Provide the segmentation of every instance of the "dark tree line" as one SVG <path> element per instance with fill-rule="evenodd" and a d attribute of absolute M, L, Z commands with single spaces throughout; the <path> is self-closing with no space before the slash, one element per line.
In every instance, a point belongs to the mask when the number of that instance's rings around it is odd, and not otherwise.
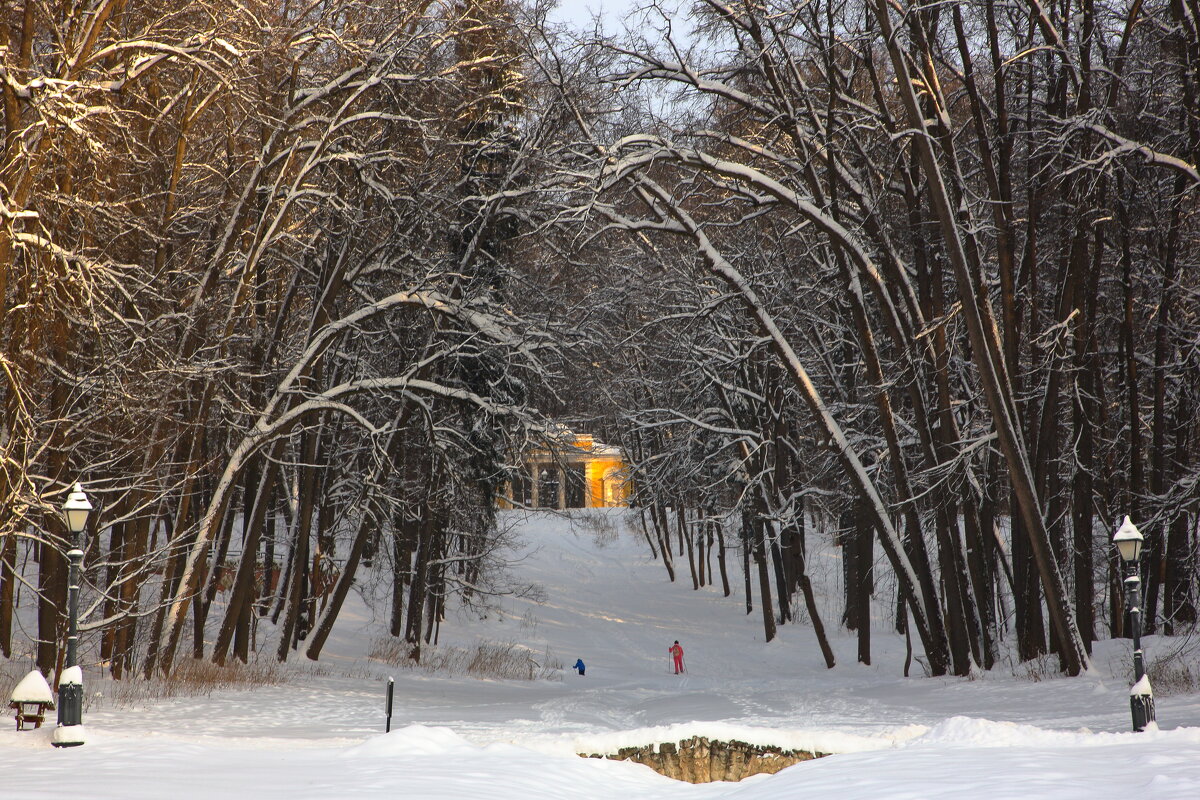
<path fill-rule="evenodd" d="M 278 658 L 319 656 L 348 594 L 369 579 L 383 581 L 389 629 L 417 659 L 454 602 L 475 603 L 500 588 L 504 541 L 493 501 L 548 418 L 580 424 L 630 456 L 640 529 L 671 578 L 729 593 L 738 579 L 769 640 L 779 624 L 813 624 L 830 667 L 827 624 L 857 631 L 860 661 L 871 660 L 871 600 L 894 585 L 894 629 L 918 642 L 932 674 L 992 667 L 1011 632 L 1022 661 L 1053 653 L 1068 674 L 1081 671 L 1096 637 L 1123 634 L 1121 585 L 1108 538 L 1125 513 L 1148 535 L 1145 606 L 1150 630 L 1177 633 L 1196 624 L 1198 506 L 1200 49 L 1196 0 L 917 4 L 901 1 L 695 3 L 687 34 L 651 5 L 624 37 L 574 39 L 546 22 L 544 7 L 501 1 L 166 3 L 101 0 L 88 6 L 22 0 L 0 9 L 5 79 L 0 205 L 0 650 L 32 642 L 43 670 L 54 670 L 64 627 L 66 535 L 54 509 L 77 478 L 100 508 L 89 525 L 84 626 L 113 675 L 167 671 L 180 656 L 248 660 L 268 629 Z M 841 618 L 821 619 L 805 547 L 814 535 L 837 537 L 844 567 Z M 36 604 L 36 631 L 19 629 Z"/>
<path fill-rule="evenodd" d="M 521 197 L 537 164 L 538 125 L 522 125 L 524 79 L 512 17 L 502 3 L 331 3 L 185 3 L 7 4 L 0 20 L 5 42 L 5 151 L 0 175 L 3 197 L 3 468 L 0 472 L 0 646 L 10 654 L 23 605 L 37 603 L 37 663 L 47 673 L 57 666 L 63 623 L 65 533 L 55 511 L 67 484 L 80 478 L 96 506 L 87 545 L 84 632 L 99 631 L 99 658 L 114 673 L 168 671 L 179 656 L 248 659 L 263 617 L 276 625 L 279 659 L 301 645 L 316 659 L 362 563 L 382 564 L 393 577 L 392 628 L 415 648 L 435 638 L 449 598 L 492 592 L 500 542 L 491 502 L 533 424 L 526 385 L 545 378 L 550 340 L 504 302 Z"/>
<path fill-rule="evenodd" d="M 665 14 L 656 32 L 600 44 L 622 67 L 610 72 L 610 104 L 626 103 L 624 117 L 589 126 L 598 190 L 580 200 L 598 215 L 593 237 L 631 236 L 637 247 L 615 267 L 641 275 L 644 311 L 622 328 L 622 343 L 635 348 L 623 403 L 639 410 L 629 435 L 643 501 L 711 518 L 713 497 L 757 566 L 761 607 L 780 605 L 763 619 L 767 637 L 790 616 L 789 599 L 800 584 L 805 513 L 837 529 L 846 568 L 846 625 L 860 631 L 860 660 L 870 659 L 867 611 L 876 541 L 897 577 L 899 630 L 911 625 L 935 673 L 991 666 L 1011 625 L 1022 661 L 1052 651 L 1071 675 L 1081 671 L 1097 635 L 1122 633 L 1120 583 L 1109 538 L 1124 513 L 1148 534 L 1146 610 L 1165 633 L 1195 624 L 1197 579 L 1197 340 L 1198 44 L 1194 3 L 806 3 L 726 3 L 707 0 L 694 9 L 695 38 L 674 40 Z"/>

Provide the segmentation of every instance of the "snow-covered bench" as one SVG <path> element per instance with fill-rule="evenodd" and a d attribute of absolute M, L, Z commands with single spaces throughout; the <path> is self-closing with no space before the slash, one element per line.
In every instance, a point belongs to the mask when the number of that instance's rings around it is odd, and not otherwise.
<path fill-rule="evenodd" d="M 27 725 L 34 729 L 39 728 L 45 720 L 45 711 L 55 707 L 53 695 L 46 680 L 39 670 L 35 669 L 26 675 L 17 685 L 11 694 L 9 706 L 16 711 L 16 727 L 18 731 L 25 730 Z"/>

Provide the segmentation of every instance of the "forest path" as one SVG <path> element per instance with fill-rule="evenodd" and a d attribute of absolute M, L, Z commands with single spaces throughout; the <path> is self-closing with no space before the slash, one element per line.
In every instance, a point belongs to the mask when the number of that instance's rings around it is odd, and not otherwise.
<path fill-rule="evenodd" d="M 889 630 L 890 598 L 881 593 L 873 629 L 873 665 L 855 663 L 856 643 L 830 610 L 825 619 L 839 663 L 827 670 L 808 624 L 781 625 L 777 640 L 764 644 L 759 608 L 747 617 L 740 564 L 730 559 L 731 597 L 724 597 L 719 584 L 693 590 L 685 558 L 676 557 L 677 581 L 671 583 L 660 560 L 654 560 L 630 512 L 615 509 L 574 515 L 506 512 L 504 522 L 516 524 L 522 544 L 511 555 L 516 578 L 539 586 L 541 601 L 504 596 L 484 618 L 459 610 L 441 628 L 441 645 L 471 648 L 482 642 L 513 643 L 539 661 L 556 660 L 564 667 L 553 680 L 484 680 L 395 667 L 365 658 L 371 642 L 385 627 L 354 592 L 318 665 L 293 654 L 289 684 L 221 691 L 215 696 L 158 699 L 134 710 L 93 703 L 85 715 L 97 728 L 119 733 L 130 725 L 164 735 L 255 739 L 255 746 L 277 739 L 351 741 L 383 730 L 385 677 L 397 679 L 393 729 L 412 724 L 447 726 L 476 743 L 547 741 L 676 725 L 717 723 L 755 729 L 838 732 L 857 737 L 906 738 L 957 715 L 1064 730 L 1125 731 L 1128 725 L 1127 687 L 1107 667 L 1127 663 L 1126 642 L 1098 642 L 1095 673 L 1076 679 L 1015 679 L 1005 666 L 974 679 L 903 677 L 904 641 Z M 1200 697 L 1159 698 L 1159 718 L 1167 725 L 1200 725 Z M 825 578 L 838 572 L 838 552 L 811 535 L 809 561 Z M 667 648 L 678 638 L 685 649 L 687 675 L 670 675 Z M 822 607 L 838 608 L 837 585 L 823 579 Z M 588 664 L 582 678 L 569 668 L 580 657 Z M 1148 660 L 1156 657 L 1156 639 L 1148 637 Z M 269 659 L 274 650 L 268 641 L 259 645 Z"/>

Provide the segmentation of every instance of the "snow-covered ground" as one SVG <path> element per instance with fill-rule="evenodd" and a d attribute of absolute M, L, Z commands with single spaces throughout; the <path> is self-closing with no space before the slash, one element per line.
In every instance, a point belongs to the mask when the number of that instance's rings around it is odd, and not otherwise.
<path fill-rule="evenodd" d="M 360 601 L 348 607 L 319 665 L 288 664 L 293 679 L 284 685 L 157 700 L 132 709 L 93 697 L 85 716 L 89 744 L 61 751 L 48 746 L 50 730 L 16 733 L 9 722 L 0 733 L 0 798 L 256 798 L 591 798 L 956 798 L 1200 798 L 1200 694 L 1158 696 L 1159 730 L 1129 734 L 1128 642 L 1099 642 L 1091 673 L 1078 679 L 1059 678 L 1050 670 L 1001 667 L 973 679 L 942 678 L 902 677 L 904 644 L 881 618 L 873 629 L 873 665 L 855 664 L 856 642 L 826 616 L 839 664 L 828 671 L 807 625 L 784 625 L 776 641 L 764 645 L 758 609 L 746 619 L 739 564 L 730 563 L 731 598 L 712 586 L 694 592 L 685 570 L 674 585 L 618 511 L 578 521 L 540 513 L 521 523 L 524 546 L 514 573 L 539 587 L 542 603 L 506 597 L 484 620 L 458 615 L 442 629 L 442 646 L 497 642 L 524 646 L 539 665 L 562 664 L 553 680 L 483 680 L 395 668 L 365 658 L 370 642 L 383 628 Z M 682 784 L 630 763 L 579 758 L 575 755 L 698 735 L 836 752 L 832 756 L 738 783 Z M 391 674 L 397 681 L 392 733 L 383 734 L 385 680 Z M 677 638 L 685 648 L 687 675 L 670 674 L 667 647 Z M 1145 644 L 1151 662 L 1186 643 L 1150 637 Z M 814 572 L 837 576 L 836 550 L 814 553 Z M 89 694 L 108 687 L 89 669 L 84 677 Z M 588 665 L 583 678 L 568 669 L 579 657 Z"/>

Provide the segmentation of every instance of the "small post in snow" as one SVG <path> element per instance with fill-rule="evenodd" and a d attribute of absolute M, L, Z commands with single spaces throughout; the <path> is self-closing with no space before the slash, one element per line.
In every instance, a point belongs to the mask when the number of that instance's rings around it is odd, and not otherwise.
<path fill-rule="evenodd" d="M 391 720 L 393 711 L 394 689 L 394 678 L 389 677 L 387 685 L 386 698 L 386 713 L 385 732 L 390 732 Z"/>
<path fill-rule="evenodd" d="M 1130 574 L 1124 580 L 1126 604 L 1130 619 L 1131 636 L 1133 641 L 1134 681 L 1130 696 L 1133 732 L 1141 732 L 1155 720 L 1155 715 L 1152 690 L 1149 678 L 1145 673 L 1143 652 L 1140 644 L 1141 626 L 1141 580 L 1138 566 L 1144 538 L 1129 517 L 1125 516 L 1124 521 L 1114 536 L 1113 541 Z"/>

